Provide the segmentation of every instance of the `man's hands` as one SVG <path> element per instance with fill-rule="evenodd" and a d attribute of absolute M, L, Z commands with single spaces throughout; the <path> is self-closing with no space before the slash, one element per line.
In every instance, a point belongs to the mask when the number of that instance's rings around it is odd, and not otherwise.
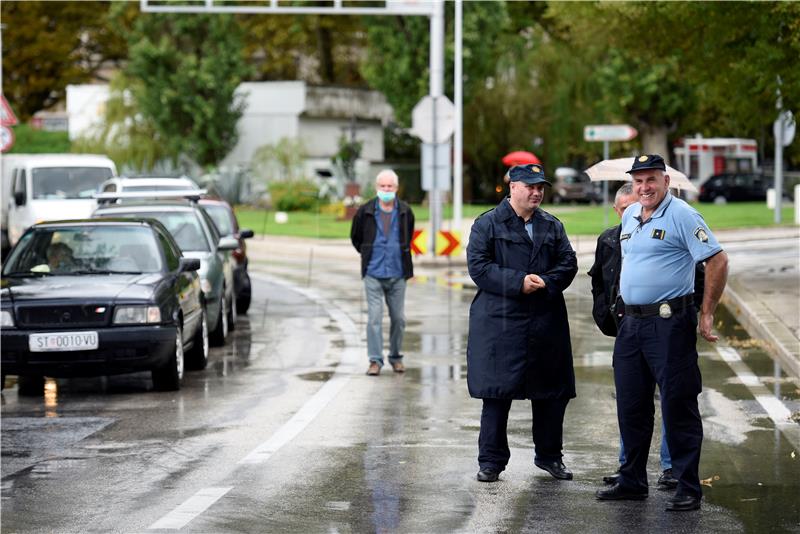
<path fill-rule="evenodd" d="M 529 294 L 534 292 L 545 287 L 545 283 L 543 279 L 539 276 L 535 274 L 528 274 L 524 279 L 522 289 L 523 294 Z"/>

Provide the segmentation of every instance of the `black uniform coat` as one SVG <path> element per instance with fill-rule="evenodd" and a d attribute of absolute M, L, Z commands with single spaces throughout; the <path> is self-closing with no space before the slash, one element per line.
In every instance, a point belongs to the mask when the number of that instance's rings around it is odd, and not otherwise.
<path fill-rule="evenodd" d="M 533 214 L 533 243 L 524 228 L 524 222 L 513 210 L 508 199 L 504 199 L 495 209 L 479 217 L 472 226 L 467 252 L 469 274 L 479 289 L 471 305 L 467 357 L 469 394 L 477 398 L 529 399 L 575 398 L 575 383 L 567 311 L 562 292 L 570 285 L 577 272 L 576 256 L 558 219 L 538 208 Z M 523 279 L 528 274 L 537 274 L 545 281 L 546 287 L 527 295 L 522 293 Z"/>
<path fill-rule="evenodd" d="M 361 274 L 363 279 L 366 274 L 372 255 L 373 245 L 377 231 L 376 205 L 377 201 L 377 196 L 369 200 L 358 209 L 352 221 L 351 230 L 351 242 L 361 256 Z M 413 237 L 415 221 L 413 212 L 406 202 L 397 199 L 395 206 L 398 211 L 401 257 L 404 279 L 413 278 L 413 267 L 410 244 Z"/>

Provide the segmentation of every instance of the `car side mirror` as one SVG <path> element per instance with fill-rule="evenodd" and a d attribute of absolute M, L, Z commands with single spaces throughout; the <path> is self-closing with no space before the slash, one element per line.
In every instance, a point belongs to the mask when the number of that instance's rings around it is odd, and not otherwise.
<path fill-rule="evenodd" d="M 253 230 L 249 229 L 241 229 L 239 233 L 239 238 L 242 239 L 246 239 L 254 237 L 254 233 Z"/>
<path fill-rule="evenodd" d="M 20 206 L 25 205 L 25 192 L 21 191 L 16 191 L 14 194 L 14 198 L 15 204 L 16 206 Z"/>
<path fill-rule="evenodd" d="M 200 259 L 196 258 L 191 258 L 181 257 L 179 265 L 179 272 L 187 272 L 196 271 L 200 269 L 201 264 Z"/>
<path fill-rule="evenodd" d="M 222 237 L 219 241 L 217 247 L 218 250 L 226 251 L 230 251 L 234 250 L 240 246 L 237 239 L 230 237 Z"/>

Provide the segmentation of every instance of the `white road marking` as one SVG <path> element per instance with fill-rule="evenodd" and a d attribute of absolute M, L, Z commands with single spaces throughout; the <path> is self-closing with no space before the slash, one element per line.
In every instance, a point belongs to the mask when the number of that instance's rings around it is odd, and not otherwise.
<path fill-rule="evenodd" d="M 360 340 L 355 323 L 345 312 L 325 300 L 314 291 L 294 286 L 279 278 L 261 274 L 251 273 L 251 277 L 263 280 L 286 287 L 321 305 L 337 324 L 345 340 L 345 345 L 339 364 L 331 378 L 283 425 L 268 439 L 257 447 L 241 460 L 238 464 L 254 464 L 266 462 L 272 455 L 304 430 L 343 388 L 352 376 L 360 355 Z M 234 487 L 205 487 L 148 528 L 151 529 L 181 529 Z"/>
<path fill-rule="evenodd" d="M 756 401 L 760 404 L 774 424 L 794 447 L 800 448 L 800 427 L 791 420 L 791 412 L 780 399 L 776 398 L 749 368 L 735 349 L 731 347 L 717 346 L 716 349 L 723 360 L 727 362 L 730 367 L 741 381 L 753 395 Z"/>
<path fill-rule="evenodd" d="M 231 486 L 227 487 L 211 487 L 202 489 L 176 508 L 151 525 L 148 529 L 168 529 L 175 530 L 181 528 L 207 509 L 219 499 L 234 487 Z"/>

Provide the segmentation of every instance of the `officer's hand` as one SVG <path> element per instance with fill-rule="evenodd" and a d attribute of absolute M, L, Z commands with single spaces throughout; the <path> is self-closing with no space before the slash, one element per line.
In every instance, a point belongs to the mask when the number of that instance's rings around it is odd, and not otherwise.
<path fill-rule="evenodd" d="M 708 314 L 700 313 L 699 329 L 700 333 L 703 338 L 710 342 L 715 342 L 719 339 L 718 336 L 712 334 L 713 320 L 714 319 L 713 314 Z"/>
<path fill-rule="evenodd" d="M 545 287 L 545 283 L 543 279 L 538 275 L 534 274 L 529 274 L 528 277 L 530 277 L 533 281 L 537 289 L 541 289 Z"/>
<path fill-rule="evenodd" d="M 523 281 L 522 293 L 527 294 L 532 293 L 538 289 L 533 279 L 531 277 L 534 275 L 526 275 Z"/>

